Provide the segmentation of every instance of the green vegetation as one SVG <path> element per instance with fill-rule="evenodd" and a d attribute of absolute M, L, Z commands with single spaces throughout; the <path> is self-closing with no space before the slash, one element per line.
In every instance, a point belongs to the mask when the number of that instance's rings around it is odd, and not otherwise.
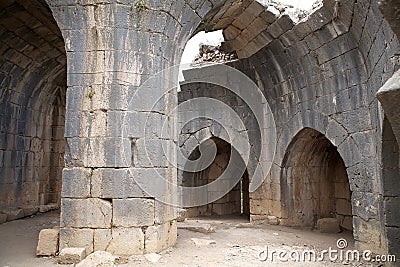
<path fill-rule="evenodd" d="M 91 99 L 94 97 L 95 93 L 96 92 L 90 91 L 88 94 L 88 98 Z"/>
<path fill-rule="evenodd" d="M 138 1 L 135 5 L 136 9 L 138 9 L 140 11 L 144 11 L 144 10 L 148 9 L 144 2 L 142 1 Z"/>

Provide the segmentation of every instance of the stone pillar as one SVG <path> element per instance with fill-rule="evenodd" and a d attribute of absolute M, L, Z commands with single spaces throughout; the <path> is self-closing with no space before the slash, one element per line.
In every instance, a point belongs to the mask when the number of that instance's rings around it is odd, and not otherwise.
<path fill-rule="evenodd" d="M 177 234 L 174 208 L 161 202 L 170 202 L 175 190 L 166 182 L 162 184 L 154 182 L 156 176 L 161 176 L 166 181 L 176 183 L 176 169 L 166 160 L 165 153 L 174 158 L 175 150 L 163 151 L 164 144 L 174 140 L 173 131 L 167 131 L 167 135 L 161 136 L 159 131 L 160 125 L 170 118 L 165 115 L 177 104 L 176 89 L 167 94 L 162 80 L 157 80 L 156 86 L 146 86 L 146 81 L 150 76 L 180 61 L 181 45 L 196 23 L 189 24 L 184 32 L 179 21 L 190 21 L 193 15 L 198 24 L 200 17 L 182 1 L 61 1 L 48 1 L 65 39 L 68 62 L 68 80 L 66 126 L 67 147 L 66 152 L 66 167 L 63 174 L 61 213 L 60 249 L 67 247 L 86 247 L 88 253 L 98 250 L 105 250 L 118 255 L 128 255 L 159 251 L 175 243 Z M 156 188 L 160 194 L 157 198 L 146 190 Z M 156 107 L 152 109 L 155 100 L 164 95 Z M 173 14 L 179 14 L 180 18 L 175 18 Z"/>
<path fill-rule="evenodd" d="M 384 130 L 392 132 L 388 135 L 384 131 L 382 143 L 383 142 L 390 143 L 383 146 L 382 156 L 383 160 L 382 165 L 383 170 L 382 170 L 383 199 L 383 204 L 382 221 L 385 228 L 388 248 L 388 253 L 396 255 L 396 258 L 400 257 L 400 224 L 398 219 L 400 203 L 400 189 L 398 180 L 399 176 L 399 172 L 398 145 L 390 144 L 391 141 L 400 144 L 400 71 L 396 71 L 392 77 L 381 87 L 377 94 L 377 98 L 381 103 L 386 117 L 388 121 L 383 123 Z M 390 140 L 394 138 L 397 140 Z"/>

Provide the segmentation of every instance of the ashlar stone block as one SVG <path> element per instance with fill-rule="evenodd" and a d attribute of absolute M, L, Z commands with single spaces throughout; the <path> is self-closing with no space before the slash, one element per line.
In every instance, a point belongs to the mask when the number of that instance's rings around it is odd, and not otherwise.
<path fill-rule="evenodd" d="M 113 225 L 119 227 L 133 227 L 150 226 L 154 224 L 155 210 L 155 199 L 132 198 L 134 199 L 113 199 Z"/>
<path fill-rule="evenodd" d="M 103 200 L 94 198 L 84 199 L 70 199 L 64 198 L 62 200 L 61 227 L 89 228 L 111 228 L 112 206 L 110 202 Z"/>
<path fill-rule="evenodd" d="M 44 229 L 40 231 L 39 235 L 39 239 L 36 251 L 36 255 L 39 256 L 51 256 L 55 255 L 58 251 L 59 235 L 59 230 L 57 229 Z"/>
<path fill-rule="evenodd" d="M 142 254 L 144 250 L 144 235 L 141 228 L 116 228 L 112 230 L 112 239 L 107 249 L 107 251 L 115 255 L 122 256 L 129 256 L 133 255 Z"/>

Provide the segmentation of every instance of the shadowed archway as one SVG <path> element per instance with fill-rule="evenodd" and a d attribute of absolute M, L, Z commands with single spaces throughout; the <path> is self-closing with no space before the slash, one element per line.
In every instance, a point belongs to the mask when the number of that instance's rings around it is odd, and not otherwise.
<path fill-rule="evenodd" d="M 189 208 L 186 213 L 187 217 L 205 216 L 214 215 L 224 215 L 241 214 L 249 218 L 250 214 L 249 187 L 249 177 L 247 169 L 238 183 L 227 193 L 221 198 L 213 202 L 203 206 Z M 219 138 L 214 137 L 210 139 L 217 145 L 217 153 L 212 163 L 208 167 L 201 171 L 195 172 L 183 172 L 181 185 L 187 187 L 196 187 L 206 185 L 220 178 L 226 169 L 230 159 L 231 151 L 237 153 L 231 145 L 225 141 Z M 198 159 L 200 156 L 199 146 L 190 155 L 189 159 L 192 160 Z M 209 195 L 214 193 L 212 191 L 208 191 Z"/>
<path fill-rule="evenodd" d="M 64 133 L 66 102 L 67 74 L 65 45 L 60 31 L 49 7 L 44 0 L 36 1 L 3 1 L 0 5 L 0 105 L 0 213 L 5 212 L 8 221 L 31 215 L 37 212 L 59 207 L 61 195 L 61 180 L 64 163 L 65 140 Z"/>
<path fill-rule="evenodd" d="M 305 128 L 296 135 L 289 146 L 285 155 L 281 178 L 283 206 L 283 210 L 286 218 L 286 224 L 294 226 L 309 227 L 313 228 L 317 226 L 317 220 L 325 218 L 336 218 L 342 230 L 347 230 L 351 231 L 353 226 L 352 219 L 351 193 L 345 165 L 335 146 L 322 134 L 310 128 Z"/>

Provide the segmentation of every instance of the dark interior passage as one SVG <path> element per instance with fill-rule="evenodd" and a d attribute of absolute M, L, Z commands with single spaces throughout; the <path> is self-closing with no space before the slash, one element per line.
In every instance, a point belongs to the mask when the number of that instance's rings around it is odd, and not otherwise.
<path fill-rule="evenodd" d="M 35 1 L 1 1 L 0 6 L 0 157 L 0 214 L 3 220 L 11 220 L 30 215 L 40 210 L 46 210 L 46 204 L 56 208 L 60 202 L 61 180 L 65 147 L 64 133 L 66 97 L 66 55 L 62 36 L 49 8 L 44 0 Z"/>
<path fill-rule="evenodd" d="M 197 207 L 189 208 L 186 214 L 187 217 L 205 216 L 212 215 L 221 215 L 242 214 L 249 217 L 250 213 L 249 192 L 249 176 L 246 170 L 241 179 L 232 190 L 221 198 L 207 205 Z M 230 144 L 221 139 L 213 138 L 212 140 L 214 141 L 217 147 L 217 154 L 213 162 L 205 169 L 201 171 L 193 173 L 189 172 L 184 172 L 183 175 L 182 185 L 186 187 L 196 187 L 208 184 L 214 181 L 220 177 L 227 167 L 230 159 L 231 150 L 232 148 Z M 197 147 L 194 152 L 191 154 L 190 159 L 197 159 L 200 155 L 199 149 Z M 207 193 L 211 194 L 214 192 L 209 192 Z"/>

